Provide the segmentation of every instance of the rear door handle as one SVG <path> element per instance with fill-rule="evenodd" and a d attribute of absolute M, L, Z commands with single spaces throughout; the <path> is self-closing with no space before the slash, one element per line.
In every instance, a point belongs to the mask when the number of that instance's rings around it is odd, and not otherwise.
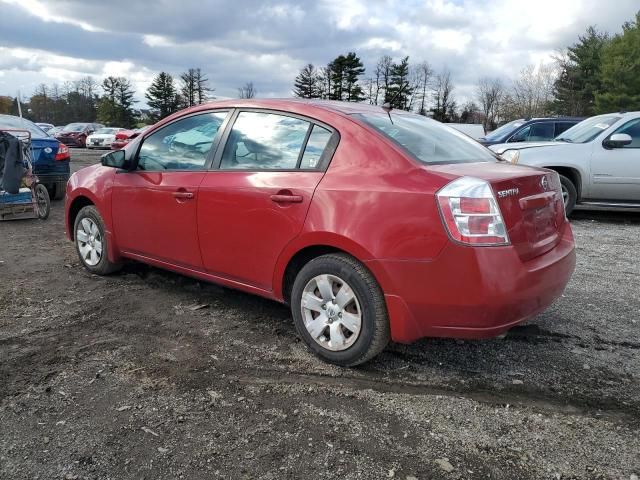
<path fill-rule="evenodd" d="M 182 191 L 175 191 L 177 192 L 173 192 L 173 196 L 177 199 L 193 199 L 194 197 L 194 193 L 190 192 Z"/>
<path fill-rule="evenodd" d="M 271 196 L 271 200 L 276 203 L 303 203 L 303 198 L 301 195 L 285 194 L 275 194 Z"/>

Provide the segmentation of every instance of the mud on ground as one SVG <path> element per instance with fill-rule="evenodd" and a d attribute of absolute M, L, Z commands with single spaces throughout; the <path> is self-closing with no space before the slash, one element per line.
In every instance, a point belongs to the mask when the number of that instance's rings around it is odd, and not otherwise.
<path fill-rule="evenodd" d="M 64 238 L 62 202 L 55 202 L 49 221 L 0 222 L 0 479 L 313 478 L 490 479 L 631 479 L 640 474 L 640 269 L 637 240 L 640 235 L 640 215 L 578 212 L 573 221 L 578 247 L 578 268 L 564 295 L 546 312 L 500 339 L 474 342 L 428 339 L 409 346 L 392 345 L 375 360 L 359 369 L 342 369 L 326 365 L 313 357 L 296 337 L 288 309 L 276 303 L 138 264 L 127 265 L 121 273 L 105 278 L 90 275 L 80 265 L 72 245 Z M 97 153 L 74 150 L 74 168 L 97 161 Z"/>

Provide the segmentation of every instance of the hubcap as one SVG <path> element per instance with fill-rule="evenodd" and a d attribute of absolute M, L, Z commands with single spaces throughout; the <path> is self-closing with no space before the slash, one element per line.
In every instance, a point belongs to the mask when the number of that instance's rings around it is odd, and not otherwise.
<path fill-rule="evenodd" d="M 360 333 L 362 325 L 362 312 L 357 298 L 351 287 L 342 279 L 333 275 L 324 274 L 315 277 L 309 281 L 303 290 L 301 302 L 301 309 L 306 329 L 312 338 L 324 348 L 333 351 L 339 351 L 346 350 L 354 344 Z"/>
<path fill-rule="evenodd" d="M 100 231 L 97 225 L 92 219 L 85 217 L 79 222 L 76 234 L 76 240 L 82 260 L 89 266 L 94 266 L 98 264 L 102 256 L 103 247 L 102 246 L 102 239 Z"/>

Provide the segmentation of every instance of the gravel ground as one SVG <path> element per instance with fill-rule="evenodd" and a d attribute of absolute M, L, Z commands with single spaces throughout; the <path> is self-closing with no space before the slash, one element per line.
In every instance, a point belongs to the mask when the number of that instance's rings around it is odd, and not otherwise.
<path fill-rule="evenodd" d="M 138 264 L 127 265 L 121 273 L 105 278 L 90 275 L 79 264 L 72 244 L 64 238 L 62 202 L 55 202 L 49 221 L 0 222 L 0 479 L 314 478 L 490 479 L 636 479 L 640 472 L 640 266 L 637 240 L 640 235 L 640 215 L 578 212 L 572 221 L 578 245 L 578 268 L 563 297 L 544 313 L 500 339 L 479 342 L 430 339 L 411 345 L 391 345 L 377 359 L 358 369 L 339 369 L 316 360 L 296 337 L 288 309 L 276 303 Z M 98 152 L 72 151 L 76 169 L 97 161 Z"/>

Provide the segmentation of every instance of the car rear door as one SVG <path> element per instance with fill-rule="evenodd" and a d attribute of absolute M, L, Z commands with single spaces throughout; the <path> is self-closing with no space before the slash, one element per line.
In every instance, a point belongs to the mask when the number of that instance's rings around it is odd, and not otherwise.
<path fill-rule="evenodd" d="M 268 291 L 272 290 L 272 279 L 275 264 L 282 250 L 301 231 L 315 189 L 322 177 L 337 144 L 338 134 L 332 128 L 309 119 L 278 112 L 246 109 L 237 111 L 216 154 L 215 167 L 205 175 L 198 192 L 198 226 L 203 263 L 209 273 Z"/>
<path fill-rule="evenodd" d="M 142 140 L 137 155 L 137 168 L 131 172 L 119 171 L 115 176 L 112 200 L 112 211 L 115 236 L 119 249 L 131 255 L 135 255 L 194 269 L 202 269 L 202 260 L 199 249 L 196 214 L 198 188 L 210 163 L 225 120 L 228 115 L 228 111 L 216 111 L 182 117 L 154 132 Z"/>
<path fill-rule="evenodd" d="M 636 203 L 640 201 L 640 117 L 625 122 L 611 133 L 607 138 L 616 133 L 625 133 L 631 136 L 632 144 L 618 148 L 607 148 L 599 138 L 596 144 L 591 160 L 591 198 L 595 200 L 616 200 Z"/>

